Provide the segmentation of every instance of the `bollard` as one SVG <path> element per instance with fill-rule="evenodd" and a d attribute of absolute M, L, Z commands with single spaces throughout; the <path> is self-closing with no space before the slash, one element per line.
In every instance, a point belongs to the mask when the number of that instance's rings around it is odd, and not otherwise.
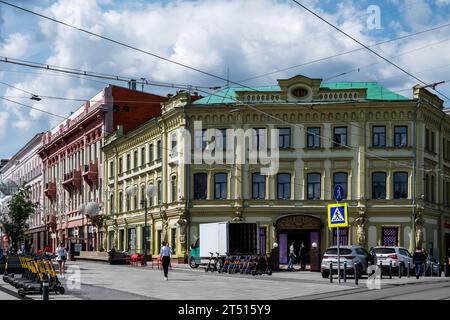
<path fill-rule="evenodd" d="M 49 287 L 48 280 L 44 280 L 43 283 L 43 300 L 49 300 Z"/>
<path fill-rule="evenodd" d="M 392 259 L 389 263 L 389 279 L 392 279 Z"/>
<path fill-rule="evenodd" d="M 348 262 L 344 261 L 344 266 L 343 275 L 344 281 L 345 283 L 347 278 L 346 274 L 347 270 L 346 272 L 347 267 L 347 263 Z"/>
<path fill-rule="evenodd" d="M 398 271 L 399 279 L 401 279 L 403 271 L 403 263 L 400 263 L 398 266 Z"/>
<path fill-rule="evenodd" d="M 332 275 L 333 268 L 332 270 L 333 265 L 331 261 L 330 264 L 330 269 L 329 267 L 330 271 L 330 283 L 334 282 L 333 281 L 333 273 Z"/>
<path fill-rule="evenodd" d="M 438 264 L 438 272 L 437 277 L 441 277 L 441 269 L 440 262 L 438 262 L 437 266 Z"/>
<path fill-rule="evenodd" d="M 358 265 L 355 261 L 354 266 L 354 273 L 355 281 L 355 285 L 358 285 L 359 280 L 358 277 Z"/>
<path fill-rule="evenodd" d="M 379 264 L 380 272 L 380 281 L 382 278 L 382 270 L 383 272 L 382 267 L 382 263 L 381 260 Z"/>
<path fill-rule="evenodd" d="M 448 265 L 446 262 L 444 265 L 444 273 L 445 277 L 447 277 Z"/>
<path fill-rule="evenodd" d="M 409 279 L 410 277 L 410 261 L 408 261 L 407 276 Z"/>

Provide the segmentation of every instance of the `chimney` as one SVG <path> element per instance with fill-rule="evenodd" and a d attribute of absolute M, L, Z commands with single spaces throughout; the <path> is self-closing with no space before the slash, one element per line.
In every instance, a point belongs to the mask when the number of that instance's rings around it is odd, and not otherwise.
<path fill-rule="evenodd" d="M 135 79 L 131 79 L 128 83 L 129 83 L 129 89 L 134 90 L 136 90 L 136 81 Z"/>

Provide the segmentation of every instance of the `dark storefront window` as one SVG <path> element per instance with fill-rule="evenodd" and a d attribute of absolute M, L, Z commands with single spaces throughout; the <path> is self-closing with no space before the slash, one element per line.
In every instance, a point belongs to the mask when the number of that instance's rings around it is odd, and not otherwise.
<path fill-rule="evenodd" d="M 340 240 L 340 245 L 348 245 L 348 239 L 349 229 L 347 228 L 339 228 Z M 337 245 L 337 228 L 333 228 L 333 244 L 331 245 Z"/>
<path fill-rule="evenodd" d="M 396 227 L 383 227 L 382 230 L 382 240 L 383 246 L 397 246 L 398 244 L 398 228 Z"/>

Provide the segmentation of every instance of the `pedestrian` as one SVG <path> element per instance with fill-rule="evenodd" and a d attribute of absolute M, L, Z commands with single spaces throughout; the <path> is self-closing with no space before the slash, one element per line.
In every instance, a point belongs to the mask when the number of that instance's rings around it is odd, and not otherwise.
<path fill-rule="evenodd" d="M 295 253 L 295 244 L 293 241 L 290 247 L 289 260 L 287 269 L 292 271 L 293 269 L 294 271 L 294 265 L 296 256 Z"/>
<path fill-rule="evenodd" d="M 424 254 L 422 249 L 419 246 L 414 253 L 413 256 L 413 262 L 415 266 L 415 269 L 416 279 L 419 279 L 419 276 L 421 276 L 423 271 L 423 264 L 426 260 L 426 258 Z"/>
<path fill-rule="evenodd" d="M 171 249 L 169 246 L 169 244 L 163 241 L 162 244 L 162 246 L 160 254 L 160 259 L 162 263 L 164 274 L 164 280 L 168 281 L 168 270 L 170 263 Z"/>
<path fill-rule="evenodd" d="M 67 259 L 67 256 L 68 254 L 63 242 L 61 242 L 59 247 L 56 250 L 56 256 L 57 254 L 56 261 L 57 261 L 59 265 L 59 269 L 60 275 L 63 279 L 64 277 L 64 271 L 65 263 Z"/>
<path fill-rule="evenodd" d="M 307 249 L 304 243 L 301 243 L 301 246 L 299 252 L 299 257 L 301 270 L 305 270 L 306 268 L 306 263 Z"/>

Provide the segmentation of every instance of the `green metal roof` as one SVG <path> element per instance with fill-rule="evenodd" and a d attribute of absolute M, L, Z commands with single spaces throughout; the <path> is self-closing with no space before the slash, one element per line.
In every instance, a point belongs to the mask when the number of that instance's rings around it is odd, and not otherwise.
<path fill-rule="evenodd" d="M 347 89 L 367 89 L 367 100 L 379 100 L 383 101 L 398 100 L 409 100 L 409 99 L 391 91 L 376 82 L 334 82 L 332 83 L 322 83 L 319 88 L 328 88 L 332 90 Z M 223 89 L 211 95 L 202 98 L 192 103 L 196 105 L 231 104 L 235 104 L 236 92 L 239 91 L 258 91 L 262 92 L 273 91 L 279 91 L 282 89 L 277 85 L 272 86 L 248 87 L 231 87 Z"/>

